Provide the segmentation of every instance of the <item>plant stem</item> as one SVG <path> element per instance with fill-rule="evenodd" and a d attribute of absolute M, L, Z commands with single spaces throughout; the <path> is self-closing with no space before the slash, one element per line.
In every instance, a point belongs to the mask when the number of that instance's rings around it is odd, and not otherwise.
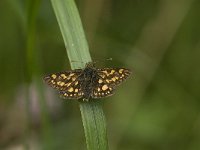
<path fill-rule="evenodd" d="M 73 0 L 51 0 L 61 31 L 64 41 L 72 69 L 83 68 L 85 63 L 90 62 L 91 62 L 91 59 L 88 46 L 87 41 L 85 37 L 81 21 L 75 4 Z M 106 150 L 108 149 L 106 127 L 106 120 L 103 111 L 102 107 L 101 102 L 97 101 L 90 101 L 88 102 L 80 102 L 80 107 L 83 124 L 85 133 L 86 141 L 88 150 Z M 81 63 L 74 62 L 72 61 L 77 61 Z"/>

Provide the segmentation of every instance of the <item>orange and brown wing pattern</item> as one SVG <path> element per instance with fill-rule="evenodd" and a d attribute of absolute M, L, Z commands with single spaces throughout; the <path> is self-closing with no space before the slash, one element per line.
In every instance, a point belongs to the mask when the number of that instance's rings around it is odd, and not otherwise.
<path fill-rule="evenodd" d="M 51 74 L 44 77 L 44 81 L 52 87 L 58 90 L 62 98 L 71 99 L 78 99 L 82 97 L 83 95 L 82 89 L 81 88 L 81 84 L 79 78 L 82 72 L 82 70 L 80 69 L 75 69 L 77 70 L 69 71 L 68 71 L 56 73 Z"/>
<path fill-rule="evenodd" d="M 131 72 L 129 69 L 121 68 L 106 68 L 100 69 L 96 68 L 92 65 L 88 64 L 84 69 L 77 69 L 75 70 L 56 73 L 51 74 L 44 77 L 44 81 L 52 87 L 58 90 L 61 97 L 67 99 L 78 99 L 83 98 L 83 100 L 88 100 L 90 97 L 95 98 L 102 98 L 107 97 L 113 95 L 116 87 L 117 86 L 124 81 L 130 76 Z"/>
<path fill-rule="evenodd" d="M 101 98 L 110 96 L 114 94 L 115 87 L 117 86 L 128 78 L 131 73 L 129 69 L 121 68 L 105 68 L 103 69 L 97 69 L 97 73 L 99 77 L 96 84 L 95 85 L 93 89 L 93 92 L 92 97 L 95 98 Z"/>
<path fill-rule="evenodd" d="M 121 68 L 106 68 L 102 69 L 98 69 L 98 71 L 97 71 L 99 76 L 102 78 L 98 80 L 105 80 L 103 81 L 110 85 L 117 86 L 127 79 L 130 76 L 131 72 L 129 69 Z"/>
<path fill-rule="evenodd" d="M 76 84 L 78 84 L 77 78 L 80 76 L 82 70 L 76 69 L 78 70 L 71 71 L 67 71 L 56 73 L 51 74 L 46 76 L 43 78 L 46 83 L 52 87 L 58 90 L 65 90 L 69 88 L 73 83 Z"/>
<path fill-rule="evenodd" d="M 105 80 L 100 78 L 95 85 L 97 85 L 93 88 L 92 97 L 93 98 L 102 98 L 106 97 L 111 96 L 114 94 L 114 90 L 115 90 L 113 86 L 114 85 L 112 85 L 106 82 L 108 81 Z"/>
<path fill-rule="evenodd" d="M 59 91 L 60 97 L 66 99 L 77 99 L 82 98 L 84 94 L 81 88 L 81 84 L 79 84 L 75 85 L 74 81 L 73 84 L 70 86 L 64 91 Z"/>

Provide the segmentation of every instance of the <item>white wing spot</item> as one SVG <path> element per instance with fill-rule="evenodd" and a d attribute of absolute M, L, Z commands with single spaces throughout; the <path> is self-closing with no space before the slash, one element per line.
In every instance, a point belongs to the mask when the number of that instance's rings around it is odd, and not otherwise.
<path fill-rule="evenodd" d="M 68 90 L 68 92 L 73 92 L 74 91 L 73 87 L 70 87 Z M 70 96 L 71 96 L 71 95 L 70 94 Z"/>
<path fill-rule="evenodd" d="M 64 74 L 59 75 L 64 79 L 66 79 L 68 77 Z"/>
<path fill-rule="evenodd" d="M 54 79 L 56 79 L 57 76 L 54 74 L 53 74 L 50 76 Z"/>
<path fill-rule="evenodd" d="M 121 75 L 123 73 L 124 69 L 120 69 L 119 72 Z"/>
<path fill-rule="evenodd" d="M 104 81 L 101 79 L 99 79 L 98 83 L 102 83 Z"/>
<path fill-rule="evenodd" d="M 102 86 L 102 90 L 104 91 L 108 89 L 108 86 L 106 84 Z"/>

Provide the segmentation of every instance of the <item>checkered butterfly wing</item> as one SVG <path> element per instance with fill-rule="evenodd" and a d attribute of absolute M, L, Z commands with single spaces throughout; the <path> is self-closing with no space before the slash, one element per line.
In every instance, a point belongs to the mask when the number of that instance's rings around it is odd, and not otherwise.
<path fill-rule="evenodd" d="M 131 73 L 132 72 L 128 69 L 122 68 L 105 68 L 101 69 L 97 69 L 98 78 L 96 86 L 94 87 L 92 97 L 95 98 L 99 98 L 106 97 L 110 96 L 114 94 L 115 87 L 119 85 L 128 78 Z"/>
<path fill-rule="evenodd" d="M 71 99 L 78 99 L 82 97 L 83 95 L 82 89 L 81 88 L 81 84 L 79 78 L 82 72 L 82 70 L 81 69 L 77 69 L 72 71 L 67 71 L 56 73 L 51 74 L 44 77 L 44 80 L 47 84 L 56 89 L 59 91 L 60 95 L 62 98 Z"/>

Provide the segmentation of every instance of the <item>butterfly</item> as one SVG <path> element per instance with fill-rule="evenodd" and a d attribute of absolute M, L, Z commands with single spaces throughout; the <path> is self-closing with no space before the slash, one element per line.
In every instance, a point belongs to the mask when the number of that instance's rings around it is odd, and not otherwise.
<path fill-rule="evenodd" d="M 87 101 L 91 98 L 97 99 L 98 98 L 102 98 L 110 96 L 114 94 L 115 88 L 128 78 L 132 72 L 128 69 L 124 68 L 96 68 L 93 62 L 87 62 L 85 68 L 83 69 L 77 69 L 69 71 L 66 71 L 55 73 L 50 74 L 44 77 L 44 81 L 49 85 L 54 88 L 58 90 L 61 97 L 61 98 L 68 99 L 82 99 Z"/>

